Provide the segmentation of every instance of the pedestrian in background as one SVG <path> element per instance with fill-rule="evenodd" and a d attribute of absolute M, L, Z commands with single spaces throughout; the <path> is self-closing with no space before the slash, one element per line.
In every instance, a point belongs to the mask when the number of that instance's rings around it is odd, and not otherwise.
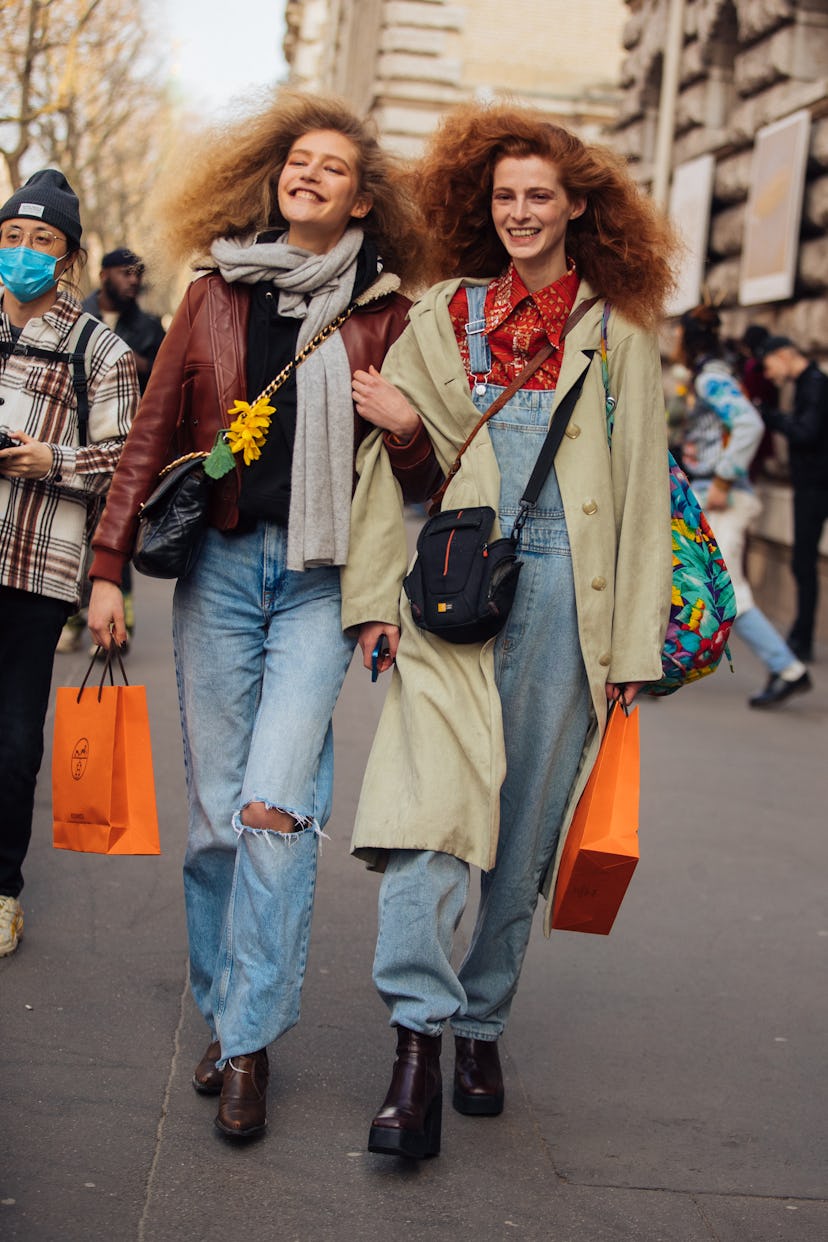
<path fill-rule="evenodd" d="M 103 255 L 99 277 L 99 288 L 91 293 L 83 302 L 83 308 L 104 322 L 129 345 L 134 357 L 141 393 L 146 389 L 154 361 L 164 336 L 164 331 L 160 318 L 143 310 L 138 301 L 142 288 L 145 266 L 141 258 L 126 246 L 121 246 Z"/>
<path fill-rule="evenodd" d="M 719 314 L 713 305 L 701 305 L 683 315 L 678 326 L 677 358 L 692 370 L 695 400 L 689 412 L 683 456 L 684 464 L 695 492 L 706 513 L 733 581 L 737 611 L 734 632 L 743 639 L 769 670 L 765 687 L 747 701 L 752 708 L 770 708 L 813 688 L 808 671 L 755 602 L 744 566 L 747 532 L 762 510 L 749 476 L 750 466 L 764 433 L 763 421 L 722 356 Z"/>
<path fill-rule="evenodd" d="M 734 352 L 737 362 L 737 374 L 744 392 L 753 405 L 760 411 L 764 403 L 774 407 L 778 404 L 778 389 L 765 375 L 759 355 L 762 344 L 769 335 L 769 330 L 761 324 L 749 324 L 740 340 L 736 342 Z M 766 473 L 773 472 L 776 457 L 774 439 L 770 430 L 766 428 L 749 468 L 749 477 L 754 483 Z"/>
<path fill-rule="evenodd" d="M 340 101 L 283 91 L 263 112 L 208 137 L 178 178 L 159 220 L 174 260 L 207 254 L 210 270 L 191 284 L 162 345 L 95 538 L 89 623 L 96 641 L 125 641 L 120 573 L 132 550 L 139 507 L 171 455 L 210 448 L 225 430 L 231 469 L 212 488 L 206 537 L 195 565 L 175 589 L 173 625 L 189 802 L 189 833 L 184 872 L 192 990 L 211 1037 L 192 1079 L 197 1092 L 220 1095 L 216 1126 L 236 1140 L 261 1134 L 267 1122 L 268 1045 L 297 1023 L 308 947 L 320 835 L 330 814 L 333 768 L 331 715 L 357 641 L 367 665 L 383 634 L 390 650 L 377 661 L 383 672 L 396 654 L 399 580 L 406 560 L 396 483 L 386 513 L 375 507 L 362 522 L 351 518 L 355 465 L 368 425 L 356 418 L 351 396 L 351 370 L 379 365 L 403 327 L 409 302 L 396 291 L 402 278 L 416 276 L 420 222 L 395 169 L 364 122 Z M 427 436 L 419 426 L 372 446 L 370 460 L 391 480 L 391 464 L 414 499 L 434 488 L 436 467 Z M 270 415 L 258 395 L 304 348 L 319 344 L 276 392 Z"/>
<path fill-rule="evenodd" d="M 793 380 L 795 387 L 791 414 L 784 414 L 774 405 L 762 404 L 760 411 L 767 426 L 787 438 L 793 495 L 794 535 L 791 565 L 797 588 L 797 613 L 788 637 L 788 644 L 801 661 L 812 661 L 814 630 L 818 599 L 818 567 L 819 545 L 828 514 L 828 376 L 787 337 L 770 335 L 759 347 L 759 354 L 766 376 L 776 386 Z"/>
<path fill-rule="evenodd" d="M 103 255 L 99 276 L 100 286 L 83 301 L 83 309 L 106 324 L 131 348 L 141 393 L 145 390 L 154 361 L 164 335 L 161 319 L 142 310 L 137 301 L 141 289 L 144 270 L 143 260 L 127 247 L 120 247 Z M 87 624 L 86 606 L 89 598 L 89 582 L 86 578 L 81 610 L 68 618 L 57 644 L 57 651 L 62 654 L 72 653 L 81 647 Z M 121 654 L 126 654 L 134 636 L 135 616 L 131 565 L 126 561 L 121 583 L 123 595 L 127 641 L 122 645 Z"/>
<path fill-rule="evenodd" d="M 22 868 L 31 836 L 35 787 L 43 751 L 43 727 L 48 704 L 56 643 L 67 616 L 77 608 L 88 537 L 118 459 L 137 402 L 138 387 L 130 349 L 103 325 L 89 340 L 88 419 L 82 435 L 72 367 L 64 355 L 86 316 L 71 290 L 85 260 L 78 198 L 62 173 L 51 168 L 36 173 L 0 207 L 0 414 L 5 427 L 0 459 L 0 837 L 0 957 L 15 951 L 24 925 L 19 895 L 23 886 Z"/>
<path fill-rule="evenodd" d="M 442 1033 L 448 1024 L 455 1038 L 454 1107 L 468 1115 L 497 1114 L 505 1099 L 498 1047 L 516 993 L 539 891 L 549 892 L 570 816 L 594 763 L 612 700 L 631 704 L 642 684 L 661 677 L 661 651 L 671 598 L 671 535 L 664 394 L 656 327 L 671 280 L 669 228 L 638 190 L 618 157 L 521 108 L 468 106 L 449 115 L 430 142 L 417 176 L 421 205 L 431 228 L 431 273 L 443 277 L 411 312 L 411 324 L 389 355 L 381 376 L 356 374 L 354 387 L 360 412 L 382 427 L 392 411 L 412 429 L 423 419 L 444 471 L 484 412 L 546 341 L 556 348 L 529 381 L 478 434 L 444 496 L 443 508 L 491 505 L 507 537 L 556 406 L 587 368 L 584 387 L 538 502 L 523 530 L 520 552 L 523 565 L 512 610 L 496 641 L 456 646 L 417 628 L 404 598 L 397 664 L 366 772 L 354 834 L 354 853 L 383 868 L 374 979 L 396 1029 L 397 1055 L 388 1092 L 371 1126 L 369 1150 L 418 1158 L 439 1152 L 442 1097 L 440 1062 Z M 469 948 L 458 970 L 451 962 L 453 938 L 467 900 L 471 865 L 482 869 L 478 915 Z M 600 344 L 604 301 L 609 301 L 608 358 L 610 392 L 617 402 L 610 452 Z M 584 316 L 562 340 L 569 313 L 592 301 Z"/>

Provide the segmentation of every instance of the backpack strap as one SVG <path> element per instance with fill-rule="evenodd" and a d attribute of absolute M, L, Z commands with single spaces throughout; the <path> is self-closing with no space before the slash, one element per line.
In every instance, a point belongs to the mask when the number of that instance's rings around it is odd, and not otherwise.
<path fill-rule="evenodd" d="M 32 357 L 49 362 L 66 362 L 72 370 L 72 383 L 76 394 L 79 443 L 84 448 L 88 442 L 87 434 L 89 411 L 88 384 L 91 371 L 93 342 L 100 332 L 108 330 L 104 324 L 85 311 L 74 324 L 67 339 L 67 349 L 60 351 L 50 350 L 23 342 L 0 342 L 0 355 L 7 357 L 14 355 Z"/>
<path fill-rule="evenodd" d="M 72 368 L 72 381 L 76 394 L 79 443 L 82 448 L 88 444 L 88 429 L 89 407 L 88 386 L 91 369 L 91 361 L 93 338 L 100 334 L 99 330 L 106 330 L 106 326 L 93 316 L 86 313 L 75 322 L 67 343 L 71 348 L 67 349 L 65 359 Z"/>

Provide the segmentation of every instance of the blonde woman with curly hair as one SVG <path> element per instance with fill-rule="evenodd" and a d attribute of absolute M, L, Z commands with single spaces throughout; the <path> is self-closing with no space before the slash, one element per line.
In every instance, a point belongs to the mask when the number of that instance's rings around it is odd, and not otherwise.
<path fill-rule="evenodd" d="M 504 629 L 486 643 L 455 645 L 417 627 L 404 597 L 396 667 L 363 784 L 353 844 L 355 854 L 383 870 L 374 979 L 397 1033 L 397 1055 L 387 1095 L 370 1128 L 370 1151 L 418 1158 L 439 1152 L 442 1108 L 441 1037 L 447 1025 L 455 1037 L 454 1108 L 467 1115 L 495 1115 L 504 1107 L 504 1088 L 497 1043 L 509 1019 L 539 893 L 547 893 L 547 930 L 556 866 L 575 804 L 594 764 L 611 700 L 630 704 L 643 684 L 661 677 L 661 650 L 671 600 L 671 545 L 666 433 L 659 350 L 654 331 L 670 281 L 671 230 L 638 190 L 619 159 L 525 108 L 467 106 L 452 113 L 436 131 L 417 173 L 419 201 L 431 228 L 430 275 L 442 278 L 411 311 L 409 324 L 381 371 L 355 375 L 358 411 L 381 427 L 392 415 L 398 428 L 412 433 L 423 421 L 445 472 L 486 409 L 547 343 L 553 351 L 474 439 L 443 497 L 445 510 L 490 505 L 498 517 L 491 538 L 512 533 L 523 493 L 557 406 L 582 378 L 584 384 L 551 471 L 521 533 L 518 591 Z M 481 869 L 480 901 L 471 943 L 459 969 L 452 964 L 453 937 L 467 901 L 471 865 Z M 608 308 L 608 375 L 616 410 L 610 451 L 601 349 L 604 308 Z"/>
<path fill-rule="evenodd" d="M 397 490 L 420 497 L 435 485 L 435 460 L 422 427 L 388 421 L 387 434 L 364 443 L 369 426 L 354 413 L 351 372 L 379 366 L 403 327 L 409 302 L 397 290 L 419 254 L 418 216 L 397 171 L 362 120 L 341 101 L 282 91 L 266 110 L 200 143 L 163 205 L 162 226 L 171 257 L 205 259 L 210 269 L 191 284 L 164 340 L 95 538 L 89 625 L 97 642 L 126 639 L 119 575 L 133 548 L 138 510 L 164 463 L 182 452 L 211 449 L 220 435 L 231 468 L 212 487 L 207 535 L 194 567 L 176 585 L 173 622 L 189 803 L 189 833 L 184 872 L 192 990 L 211 1037 L 193 1076 L 196 1091 L 220 1096 L 216 1127 L 232 1140 L 260 1135 L 266 1126 L 267 1047 L 297 1022 L 313 907 L 318 841 L 330 812 L 332 781 L 332 713 L 356 642 L 367 666 L 382 634 L 389 642 L 379 670 L 390 667 L 398 642 L 398 569 L 405 550 L 399 532 Z M 351 520 L 357 452 L 390 484 L 388 508 Z M 296 355 L 335 322 L 341 325 L 304 359 L 273 397 L 274 413 L 254 400 Z"/>

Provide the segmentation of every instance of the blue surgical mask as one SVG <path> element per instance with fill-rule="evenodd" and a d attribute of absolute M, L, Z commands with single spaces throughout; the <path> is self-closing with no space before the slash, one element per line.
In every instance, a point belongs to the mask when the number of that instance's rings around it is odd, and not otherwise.
<path fill-rule="evenodd" d="M 45 253 L 38 252 L 22 246 L 8 248 L 0 247 L 0 280 L 13 296 L 23 304 L 32 301 L 53 287 L 57 281 L 55 271 L 58 258 Z"/>

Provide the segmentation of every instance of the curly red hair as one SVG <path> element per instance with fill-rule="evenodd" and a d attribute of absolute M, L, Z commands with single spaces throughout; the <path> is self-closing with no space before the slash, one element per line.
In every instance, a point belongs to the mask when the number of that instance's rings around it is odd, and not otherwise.
<path fill-rule="evenodd" d="M 431 233 L 425 271 L 430 281 L 463 276 L 480 278 L 499 274 L 509 260 L 493 226 L 490 208 L 495 164 L 503 157 L 540 156 L 555 164 L 560 181 L 569 196 L 586 198 L 586 211 L 569 223 L 565 248 L 593 289 L 636 324 L 652 328 L 658 319 L 675 280 L 670 266 L 677 244 L 671 225 L 633 181 L 622 158 L 608 148 L 586 143 L 536 110 L 497 103 L 493 105 L 463 105 L 451 111 L 435 131 L 416 170 L 415 191 Z"/>

